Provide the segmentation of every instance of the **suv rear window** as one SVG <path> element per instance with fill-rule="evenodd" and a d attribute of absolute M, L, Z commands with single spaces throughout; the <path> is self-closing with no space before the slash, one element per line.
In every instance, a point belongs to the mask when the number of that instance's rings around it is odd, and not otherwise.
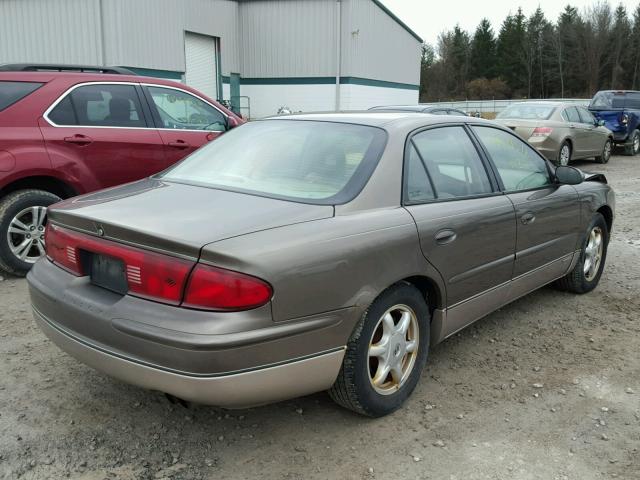
<path fill-rule="evenodd" d="M 0 111 L 1 111 L 25 97 L 43 85 L 43 83 L 29 82 L 0 81 Z"/>

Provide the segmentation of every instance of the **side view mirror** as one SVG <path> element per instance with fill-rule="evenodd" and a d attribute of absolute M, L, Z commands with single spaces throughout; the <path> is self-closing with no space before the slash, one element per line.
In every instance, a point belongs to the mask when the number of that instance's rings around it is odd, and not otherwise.
<path fill-rule="evenodd" d="M 596 125 L 599 126 L 605 126 L 605 121 L 603 120 L 596 120 Z"/>
<path fill-rule="evenodd" d="M 573 167 L 567 166 L 558 166 L 555 171 L 555 177 L 557 182 L 561 184 L 570 185 L 576 185 L 581 183 L 584 181 L 584 177 L 583 173 L 579 170 Z"/>
<path fill-rule="evenodd" d="M 228 130 L 236 127 L 240 124 L 236 118 L 231 116 L 230 115 L 227 119 L 227 128 Z"/>

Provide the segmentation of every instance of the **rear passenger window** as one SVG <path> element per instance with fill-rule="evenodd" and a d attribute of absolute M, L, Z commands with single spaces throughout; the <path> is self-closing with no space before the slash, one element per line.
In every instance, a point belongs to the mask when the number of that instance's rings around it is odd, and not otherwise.
<path fill-rule="evenodd" d="M 102 84 L 96 85 L 87 85 L 76 88 L 56 105 L 48 115 L 49 119 L 57 125 L 74 125 L 98 127 L 108 126 L 113 127 L 138 128 L 147 126 L 143 115 L 141 105 L 134 85 Z"/>
<path fill-rule="evenodd" d="M 405 170 L 405 202 L 409 204 L 424 203 L 435 198 L 434 192 L 422 162 L 414 146 L 410 144 L 409 153 Z"/>
<path fill-rule="evenodd" d="M 580 118 L 576 107 L 570 107 L 565 110 L 565 111 L 567 118 L 569 122 L 573 122 L 580 123 Z"/>
<path fill-rule="evenodd" d="M 424 163 L 435 188 L 435 194 L 438 199 L 449 199 L 491 193 L 492 189 L 486 170 L 473 144 L 463 127 L 454 126 L 431 129 L 414 135 L 411 140 Z"/>
<path fill-rule="evenodd" d="M 0 111 L 1 111 L 25 97 L 40 87 L 43 83 L 29 82 L 0 81 Z"/>

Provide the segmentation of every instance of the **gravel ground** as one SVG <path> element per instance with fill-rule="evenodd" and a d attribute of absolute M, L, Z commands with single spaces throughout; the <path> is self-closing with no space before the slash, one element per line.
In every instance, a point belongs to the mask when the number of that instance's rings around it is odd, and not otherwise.
<path fill-rule="evenodd" d="M 545 288 L 498 311 L 433 349 L 422 380 L 405 408 L 386 418 L 370 421 L 335 406 L 324 393 L 274 405 L 240 411 L 230 411 L 200 406 L 187 408 L 169 403 L 162 394 L 122 384 L 83 366 L 53 346 L 35 326 L 30 313 L 25 280 L 6 278 L 0 284 L 0 478 L 149 479 L 280 478 L 284 479 L 369 478 L 445 479 L 640 479 L 640 158 L 616 156 L 605 166 L 580 161 L 576 165 L 587 170 L 605 172 L 617 192 L 617 218 L 609 251 L 608 264 L 598 290 L 580 297 Z"/>

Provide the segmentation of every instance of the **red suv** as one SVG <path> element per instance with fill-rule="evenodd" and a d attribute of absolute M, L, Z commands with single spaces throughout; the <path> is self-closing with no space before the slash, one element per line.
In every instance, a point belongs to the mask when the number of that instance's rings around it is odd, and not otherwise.
<path fill-rule="evenodd" d="M 194 89 L 180 83 L 136 75 L 122 68 L 4 65 L 0 69 L 0 268 L 14 274 L 25 274 L 33 263 L 44 253 L 44 229 L 47 207 L 61 199 L 142 178 L 161 171 L 227 130 L 242 123 L 242 118 Z"/>

